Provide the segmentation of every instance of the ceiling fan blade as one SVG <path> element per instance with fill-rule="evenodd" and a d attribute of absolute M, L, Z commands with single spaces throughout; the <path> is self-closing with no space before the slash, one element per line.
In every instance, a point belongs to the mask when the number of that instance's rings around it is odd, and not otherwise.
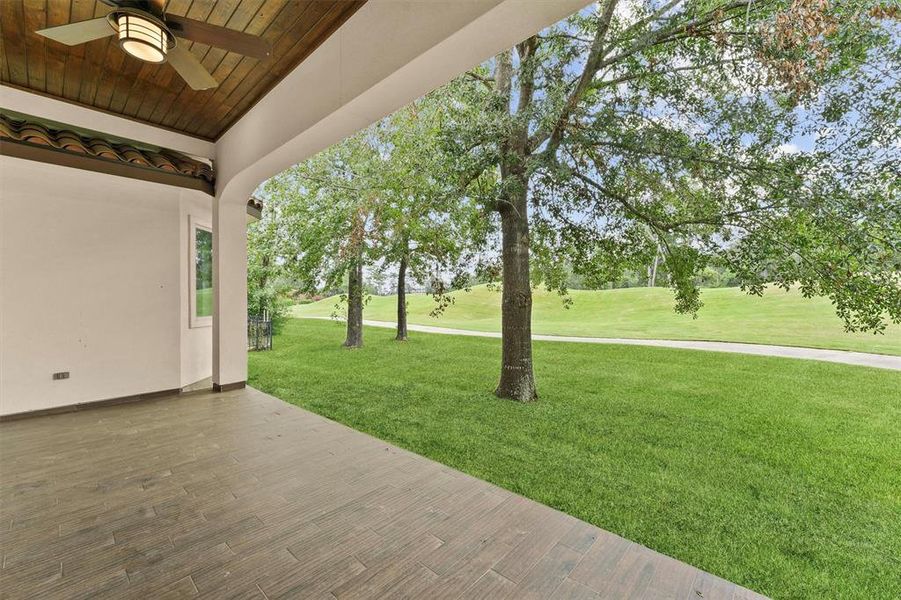
<path fill-rule="evenodd" d="M 254 58 L 261 59 L 267 57 L 270 52 L 269 44 L 257 36 L 250 35 L 242 32 L 175 15 L 166 15 L 166 24 L 174 35 L 189 40 L 205 44 Z"/>
<path fill-rule="evenodd" d="M 98 39 L 114 35 L 116 32 L 110 24 L 106 17 L 101 17 L 94 19 L 38 30 L 35 33 L 56 41 L 70 46 L 84 43 Z"/>
<path fill-rule="evenodd" d="M 213 88 L 218 86 L 217 82 L 195 57 L 188 50 L 181 46 L 177 45 L 167 53 L 167 61 L 186 82 L 193 90 L 204 90 Z"/>

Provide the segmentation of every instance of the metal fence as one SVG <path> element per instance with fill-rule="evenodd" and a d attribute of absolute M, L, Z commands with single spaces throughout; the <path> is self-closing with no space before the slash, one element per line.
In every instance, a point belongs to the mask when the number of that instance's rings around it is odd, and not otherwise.
<path fill-rule="evenodd" d="M 272 325 L 271 318 L 267 312 L 260 316 L 248 316 L 248 327 L 247 331 L 248 345 L 248 350 L 270 350 L 272 347 Z"/>

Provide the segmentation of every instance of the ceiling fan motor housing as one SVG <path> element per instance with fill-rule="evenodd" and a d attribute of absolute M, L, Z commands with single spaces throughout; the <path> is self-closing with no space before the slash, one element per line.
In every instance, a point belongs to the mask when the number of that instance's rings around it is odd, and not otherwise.
<path fill-rule="evenodd" d="M 144 10 L 132 8 L 119 8 L 109 14 L 107 18 L 111 25 L 118 33 L 118 39 L 120 47 L 129 54 L 147 62 L 156 63 L 162 63 L 166 61 L 167 54 L 176 44 L 175 36 L 171 32 L 163 20 Z"/>

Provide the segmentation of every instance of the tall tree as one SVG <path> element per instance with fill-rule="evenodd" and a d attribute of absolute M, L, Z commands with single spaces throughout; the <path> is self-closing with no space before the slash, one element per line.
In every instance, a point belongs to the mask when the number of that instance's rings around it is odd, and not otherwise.
<path fill-rule="evenodd" d="M 531 346 L 531 285 L 542 283 L 564 294 L 568 264 L 588 282 L 598 285 L 650 264 L 659 245 L 678 311 L 693 313 L 702 305 L 694 277 L 712 259 L 728 265 L 748 292 L 760 294 L 767 284 L 799 285 L 804 295 L 829 295 L 848 329 L 882 330 L 887 320 L 901 320 L 898 272 L 898 63 L 897 8 L 876 2 L 834 3 L 824 0 L 604 0 L 548 31 L 529 38 L 453 83 L 457 100 L 451 104 L 446 150 L 458 159 L 458 182 L 464 186 L 487 170 L 496 170 L 500 181 L 487 205 L 499 215 L 502 232 L 502 367 L 496 395 L 528 402 L 537 397 Z M 792 153 L 793 139 L 814 133 L 811 152 Z"/>
<path fill-rule="evenodd" d="M 267 203 L 260 220 L 248 227 L 248 313 L 254 315 L 269 314 L 274 329 L 278 330 L 283 322 L 291 302 L 289 296 L 291 289 L 289 275 L 285 271 L 282 259 L 284 248 L 284 232 L 280 225 L 280 207 L 277 202 Z"/>
<path fill-rule="evenodd" d="M 449 99 L 440 91 L 415 101 L 383 120 L 370 140 L 377 144 L 382 159 L 369 184 L 371 190 L 377 190 L 381 203 L 379 243 L 384 257 L 382 268 L 396 268 L 397 316 L 397 341 L 407 340 L 406 284 L 410 278 L 429 284 L 436 299 L 436 313 L 441 311 L 448 301 L 447 290 L 457 287 L 480 250 L 484 248 L 492 229 L 478 200 L 469 196 L 461 197 L 458 187 L 452 184 L 453 164 L 448 162 L 441 149 L 445 102 Z"/>
<path fill-rule="evenodd" d="M 381 158 L 367 138 L 372 132 L 365 131 L 266 181 L 263 187 L 267 202 L 278 206 L 280 227 L 283 231 L 284 265 L 292 274 L 299 290 L 310 293 L 343 287 L 347 281 L 347 335 L 344 346 L 359 348 L 362 344 L 363 277 L 365 264 L 374 255 L 373 240 L 377 237 L 382 198 L 368 185 Z"/>
<path fill-rule="evenodd" d="M 278 206 L 279 226 L 284 241 L 284 266 L 294 274 L 299 287 L 306 292 L 342 287 L 347 282 L 347 335 L 344 346 L 357 347 L 363 345 L 362 318 L 364 302 L 364 275 L 374 276 L 391 269 L 397 268 L 398 304 L 398 341 L 407 339 L 405 288 L 408 278 L 430 282 L 437 300 L 436 311 L 447 305 L 447 290 L 483 245 L 491 229 L 476 198 L 459 196 L 459 188 L 449 182 L 452 165 L 441 161 L 446 157 L 440 150 L 443 114 L 442 105 L 434 97 L 426 97 L 325 151 L 269 180 L 264 187 L 268 202 Z"/>

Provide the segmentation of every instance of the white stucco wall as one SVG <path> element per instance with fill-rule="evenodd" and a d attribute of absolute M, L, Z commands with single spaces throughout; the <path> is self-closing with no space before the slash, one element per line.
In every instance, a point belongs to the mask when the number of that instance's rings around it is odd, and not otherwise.
<path fill-rule="evenodd" d="M 211 374 L 211 329 L 188 329 L 188 214 L 194 213 L 209 222 L 210 198 L 200 192 L 5 157 L 0 157 L 0 414 L 12 414 L 181 387 Z M 72 373 L 68 380 L 53 381 L 51 375 L 59 370 Z"/>

